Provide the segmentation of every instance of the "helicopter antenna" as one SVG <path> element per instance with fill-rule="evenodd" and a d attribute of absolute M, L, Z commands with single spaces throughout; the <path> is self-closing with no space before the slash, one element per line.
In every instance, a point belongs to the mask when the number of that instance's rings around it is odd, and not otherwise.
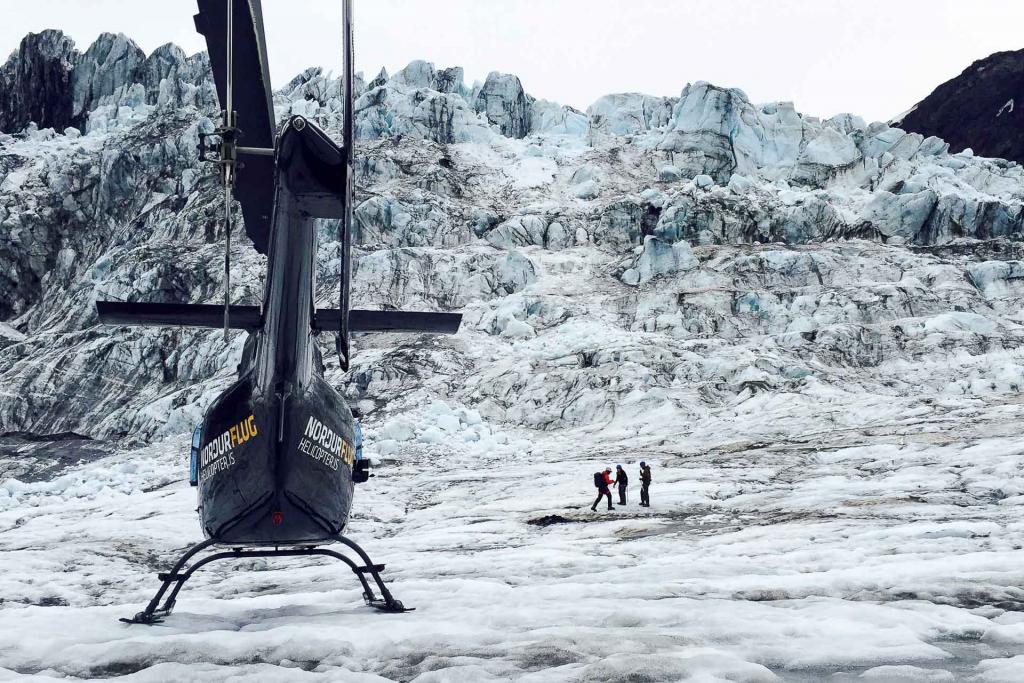
<path fill-rule="evenodd" d="M 352 202 L 353 198 L 353 179 L 354 105 L 354 51 L 352 31 L 352 0 L 343 0 L 343 48 L 344 52 L 343 85 L 345 97 L 343 115 L 342 147 L 345 182 L 344 214 L 339 224 L 340 261 L 342 274 L 339 280 L 339 305 L 340 317 L 339 332 L 336 338 L 336 348 L 342 369 L 347 370 L 349 363 L 348 333 L 349 293 L 351 274 L 351 234 L 353 218 Z"/>
<path fill-rule="evenodd" d="M 232 193 L 235 182 L 235 175 L 237 155 L 237 135 L 236 116 L 233 107 L 234 71 L 233 65 L 234 51 L 234 0 L 227 0 L 226 70 L 225 107 L 220 135 L 220 162 L 224 193 L 225 250 L 224 267 L 224 343 L 229 344 L 230 318 L 230 244 L 232 228 Z"/>

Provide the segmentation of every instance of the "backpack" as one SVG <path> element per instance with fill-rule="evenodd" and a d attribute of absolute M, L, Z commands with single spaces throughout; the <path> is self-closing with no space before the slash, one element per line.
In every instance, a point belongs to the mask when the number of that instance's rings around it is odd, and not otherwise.
<path fill-rule="evenodd" d="M 602 472 L 595 472 L 594 475 L 594 483 L 595 487 L 600 488 L 606 486 L 604 476 Z"/>

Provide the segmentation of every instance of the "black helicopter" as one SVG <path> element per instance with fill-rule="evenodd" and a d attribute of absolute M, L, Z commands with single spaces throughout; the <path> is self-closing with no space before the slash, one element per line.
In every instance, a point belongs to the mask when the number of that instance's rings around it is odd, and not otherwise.
<path fill-rule="evenodd" d="M 359 546 L 343 535 L 352 505 L 354 484 L 368 479 L 368 460 L 357 459 L 353 415 L 345 400 L 323 377 L 323 363 L 314 337 L 321 332 L 337 332 L 337 349 L 343 370 L 349 369 L 351 332 L 456 333 L 462 314 L 349 309 L 352 222 L 353 78 L 351 0 L 344 0 L 344 116 L 342 145 L 336 145 L 318 126 L 303 117 L 292 116 L 276 131 L 260 0 L 199 0 L 195 26 L 206 39 L 219 99 L 224 108 L 220 128 L 200 138 L 200 158 L 218 163 L 224 187 L 224 219 L 229 249 L 234 191 L 241 206 L 246 231 L 255 248 L 269 259 L 262 307 L 229 304 L 230 260 L 225 255 L 225 305 L 96 302 L 99 318 L 104 324 L 208 327 L 248 331 L 237 382 L 217 398 L 204 417 L 193 441 L 193 481 L 199 488 L 199 516 L 205 540 L 186 551 L 169 572 L 159 574 L 161 587 L 145 609 L 124 622 L 153 624 L 170 614 L 182 585 L 201 567 L 219 559 L 325 554 L 345 562 L 360 579 L 367 604 L 384 611 L 401 612 L 407 609 L 393 597 L 379 575 L 384 565 L 374 564 Z M 315 310 L 316 218 L 338 219 L 342 259 L 339 309 Z M 194 556 L 213 545 L 222 549 L 185 567 Z M 356 558 L 319 545 L 342 543 Z M 382 595 L 377 598 L 366 575 L 370 575 Z"/>

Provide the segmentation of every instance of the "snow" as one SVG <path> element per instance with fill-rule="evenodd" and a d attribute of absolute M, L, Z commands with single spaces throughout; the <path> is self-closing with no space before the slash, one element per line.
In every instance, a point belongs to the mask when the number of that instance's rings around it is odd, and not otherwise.
<path fill-rule="evenodd" d="M 893 118 L 890 122 L 891 125 L 898 127 L 902 122 L 905 118 L 918 109 L 919 104 L 915 104 L 914 106 Z"/>
<path fill-rule="evenodd" d="M 945 444 L 916 429 L 904 431 L 901 446 L 880 435 L 859 446 L 838 430 L 816 438 L 811 452 L 797 440 L 768 447 L 737 442 L 795 407 L 772 402 L 742 414 L 759 416 L 731 435 L 722 428 L 726 414 L 675 434 L 668 451 L 647 438 L 631 440 L 634 456 L 616 455 L 632 471 L 640 454 L 654 464 L 653 507 L 590 515 L 588 476 L 625 425 L 610 424 L 592 446 L 579 434 L 530 435 L 534 453 L 492 441 L 484 452 L 424 435 L 450 434 L 463 407 L 437 402 L 403 414 L 423 436 L 360 491 L 352 534 L 387 566 L 394 592 L 418 610 L 401 616 L 377 614 L 361 606 L 354 579 L 326 560 L 299 559 L 226 564 L 200 573 L 180 597 L 175 615 L 158 627 L 126 626 L 115 621 L 142 606 L 154 584 L 153 569 L 138 555 L 154 549 L 156 566 L 200 536 L 191 511 L 194 493 L 184 481 L 186 438 L 175 438 L 135 452 L 117 453 L 47 485 L 17 487 L 21 505 L 1 513 L 5 607 L 0 613 L 0 666 L 11 672 L 90 677 L 132 672 L 141 681 L 200 675 L 216 680 L 242 675 L 279 679 L 302 669 L 338 680 L 626 680 L 774 681 L 822 671 L 847 671 L 866 680 L 948 681 L 965 659 L 946 645 L 981 637 L 990 645 L 1021 643 L 1019 623 L 993 624 L 994 610 L 978 610 L 962 591 L 1014 601 L 1024 532 L 1010 509 L 960 504 L 961 489 L 982 497 L 992 484 L 1024 486 L 1018 468 L 1023 453 L 1015 434 L 980 437 L 1005 418 L 980 413 Z M 980 680 L 1012 680 L 1022 670 L 1016 659 L 987 659 L 976 664 Z M 524 522 L 553 512 L 581 522 L 535 529 Z M 885 418 L 896 427 L 917 411 L 901 408 Z M 874 399 L 853 400 L 866 418 Z"/>
<path fill-rule="evenodd" d="M 557 170 L 557 165 L 552 159 L 537 157 L 528 157 L 518 162 L 509 171 L 513 181 L 513 186 L 518 189 L 538 188 L 551 183 Z"/>

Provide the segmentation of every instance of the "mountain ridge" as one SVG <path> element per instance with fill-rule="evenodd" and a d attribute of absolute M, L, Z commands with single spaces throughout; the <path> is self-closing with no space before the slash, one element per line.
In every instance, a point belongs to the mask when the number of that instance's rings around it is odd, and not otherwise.
<path fill-rule="evenodd" d="M 941 137 L 956 151 L 971 148 L 977 155 L 1002 158 L 1024 164 L 1024 56 L 1024 50 L 998 52 L 974 62 L 959 75 L 940 85 L 928 96 L 894 123 L 910 131 Z"/>

